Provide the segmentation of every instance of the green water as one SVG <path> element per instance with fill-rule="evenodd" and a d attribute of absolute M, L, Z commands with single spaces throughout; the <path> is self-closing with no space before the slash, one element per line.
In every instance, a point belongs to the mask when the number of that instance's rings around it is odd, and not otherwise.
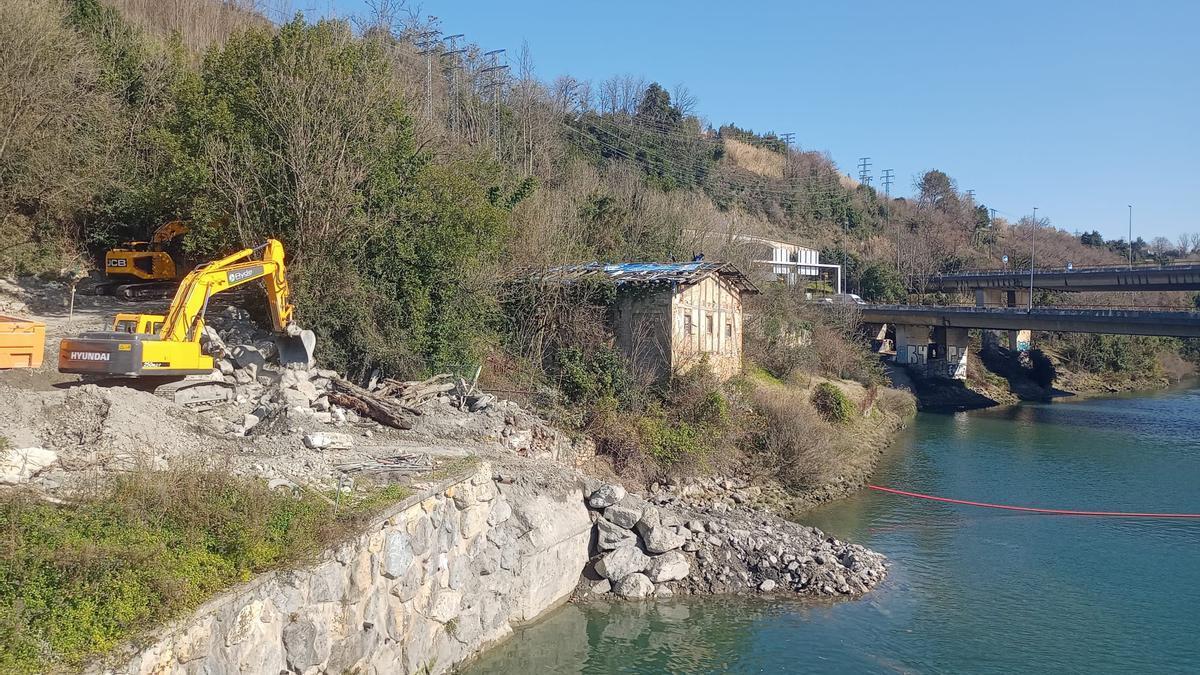
<path fill-rule="evenodd" d="M 468 670 L 471 675 L 502 673 L 795 673 L 807 672 L 934 673 L 984 672 L 1159 673 L 1200 671 L 1200 521 L 1129 520 L 1030 515 L 946 505 L 866 492 L 810 513 L 805 522 L 886 553 L 892 564 L 888 582 L 862 600 L 821 605 L 718 597 L 648 603 L 608 603 L 566 607 L 510 639 Z M 910 490 L 990 502 L 1108 511 L 1200 512 L 1200 390 L 1141 397 L 1034 405 L 951 415 L 922 414 L 884 460 L 874 481 Z"/>

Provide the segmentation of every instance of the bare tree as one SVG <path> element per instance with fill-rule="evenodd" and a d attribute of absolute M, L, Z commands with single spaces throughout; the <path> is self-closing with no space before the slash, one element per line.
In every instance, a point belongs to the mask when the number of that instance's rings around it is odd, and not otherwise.
<path fill-rule="evenodd" d="M 1200 232 L 1195 232 L 1190 234 L 1189 238 L 1190 244 L 1190 253 L 1195 254 L 1200 254 Z"/>
<path fill-rule="evenodd" d="M 1150 247 L 1151 251 L 1156 259 L 1161 259 L 1172 250 L 1172 244 L 1168 238 L 1161 236 L 1157 236 L 1152 241 Z"/>
<path fill-rule="evenodd" d="M 692 115 L 697 108 L 698 100 L 688 87 L 682 83 L 678 83 L 674 87 L 671 94 L 673 104 L 681 111 L 684 116 Z"/>
<path fill-rule="evenodd" d="M 600 84 L 598 107 L 601 113 L 614 115 L 618 114 L 631 115 L 635 113 L 648 84 L 644 78 L 628 75 L 612 76 Z"/>

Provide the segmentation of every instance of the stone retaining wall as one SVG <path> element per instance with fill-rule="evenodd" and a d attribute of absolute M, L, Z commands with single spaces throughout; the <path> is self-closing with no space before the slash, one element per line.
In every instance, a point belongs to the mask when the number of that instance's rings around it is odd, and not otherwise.
<path fill-rule="evenodd" d="M 93 667 L 92 672 L 217 674 L 232 673 L 405 673 L 446 671 L 511 632 L 513 626 L 533 619 L 570 597 L 586 564 L 592 525 L 585 503 L 582 485 L 565 485 L 555 490 L 494 482 L 489 464 L 482 464 L 470 476 L 451 479 L 400 504 L 359 537 L 326 554 L 320 562 L 302 569 L 265 574 L 208 602 L 187 619 L 166 628 L 161 638 L 118 667 Z"/>

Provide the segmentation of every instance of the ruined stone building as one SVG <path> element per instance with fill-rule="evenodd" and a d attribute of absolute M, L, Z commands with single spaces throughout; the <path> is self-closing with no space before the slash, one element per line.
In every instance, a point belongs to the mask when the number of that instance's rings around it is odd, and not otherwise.
<path fill-rule="evenodd" d="M 759 291 L 743 273 L 728 263 L 700 261 L 683 263 L 630 263 L 609 265 L 598 263 L 557 267 L 540 274 L 541 279 L 567 283 L 589 279 L 604 279 L 616 285 L 616 298 L 610 313 L 616 345 L 637 369 L 665 378 L 672 374 L 685 372 L 705 359 L 714 373 L 725 380 L 741 370 L 743 323 L 742 298 Z"/>

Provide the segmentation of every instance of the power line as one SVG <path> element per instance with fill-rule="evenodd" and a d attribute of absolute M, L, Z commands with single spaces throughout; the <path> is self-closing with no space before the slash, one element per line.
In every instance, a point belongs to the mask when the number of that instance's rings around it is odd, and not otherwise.
<path fill-rule="evenodd" d="M 870 185 L 870 178 L 869 169 L 871 165 L 869 156 L 860 158 L 858 167 L 859 171 L 859 182 L 868 186 Z"/>
<path fill-rule="evenodd" d="M 449 125 L 451 130 L 457 131 L 457 124 L 459 101 L 458 72 L 460 65 L 459 59 L 452 58 L 450 66 L 450 99 L 449 103 L 450 121 Z M 441 57 L 454 57 L 466 52 L 467 48 L 458 48 L 457 40 L 466 34 L 455 34 L 442 38 L 442 42 L 450 41 L 448 49 L 439 53 Z"/>
<path fill-rule="evenodd" d="M 505 53 L 506 49 L 496 49 L 484 53 L 483 56 L 490 58 L 490 65 L 479 72 L 492 74 L 492 94 L 494 109 L 494 116 L 492 133 L 496 141 L 496 157 L 500 158 L 501 148 L 500 121 L 500 92 L 503 72 L 509 69 L 509 64 L 498 64 L 498 57 Z"/>
<path fill-rule="evenodd" d="M 785 145 L 783 156 L 782 177 L 787 180 L 791 161 L 791 149 L 795 136 L 795 132 L 788 132 L 779 134 L 779 138 L 784 141 Z"/>
<path fill-rule="evenodd" d="M 894 171 L 890 168 L 883 170 L 883 181 L 885 189 L 885 221 L 886 225 L 890 225 L 890 208 L 891 204 L 890 195 L 890 188 L 893 182 Z M 901 266 L 900 241 L 900 226 L 897 224 L 895 232 L 896 236 L 896 271 L 899 275 Z"/>

